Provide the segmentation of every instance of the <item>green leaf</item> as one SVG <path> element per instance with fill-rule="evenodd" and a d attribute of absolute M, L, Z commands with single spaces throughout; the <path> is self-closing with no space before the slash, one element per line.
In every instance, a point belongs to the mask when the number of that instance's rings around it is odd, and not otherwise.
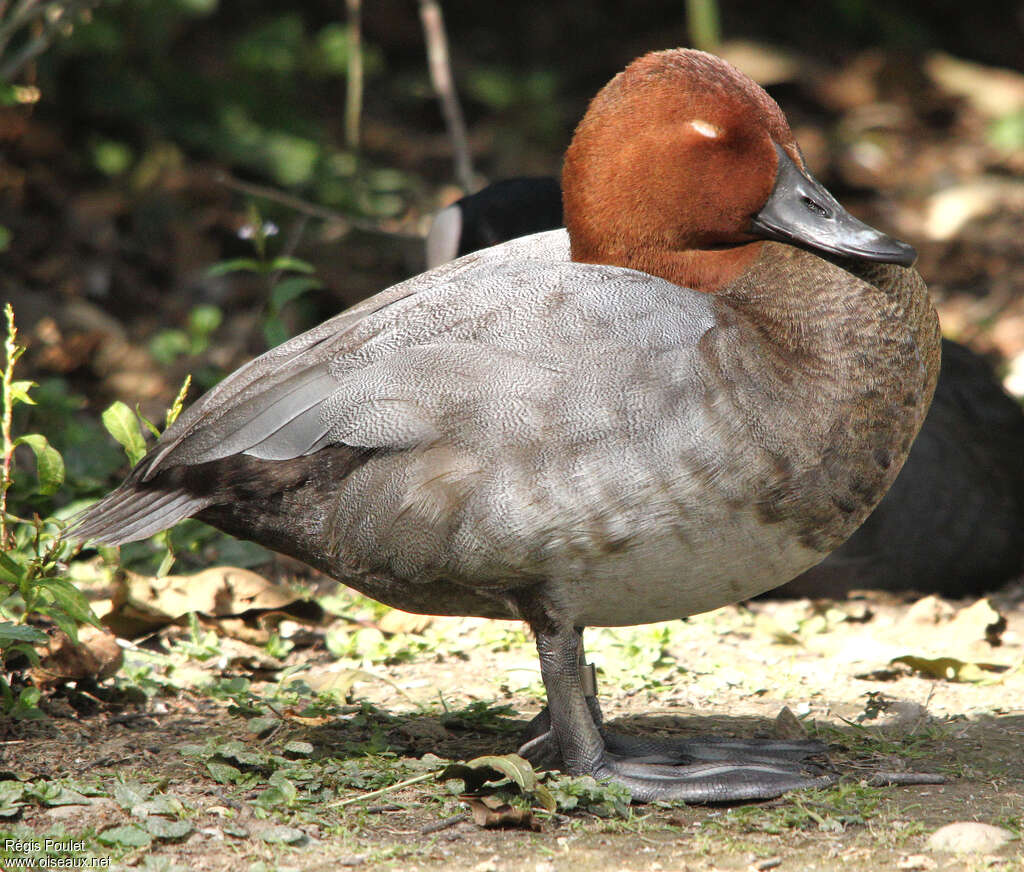
<path fill-rule="evenodd" d="M 113 800 L 124 810 L 130 812 L 137 807 L 142 805 L 148 798 L 154 789 L 150 786 L 143 785 L 133 782 L 122 782 L 113 785 Z"/>
<path fill-rule="evenodd" d="M 892 664 L 900 663 L 929 678 L 957 682 L 976 683 L 991 678 L 993 674 L 1005 671 L 1007 667 L 998 664 L 966 662 L 953 657 L 928 658 L 909 655 L 893 658 Z"/>
<path fill-rule="evenodd" d="M 303 741 L 294 740 L 286 743 L 283 749 L 284 754 L 304 757 L 312 755 L 314 751 L 314 747 L 311 743 Z"/>
<path fill-rule="evenodd" d="M 35 400 L 30 397 L 29 392 L 30 389 L 37 386 L 36 382 L 27 380 L 13 381 L 10 386 L 10 393 L 12 404 L 24 403 L 30 405 L 36 405 Z"/>
<path fill-rule="evenodd" d="M 265 273 L 270 269 L 258 260 L 250 258 L 237 258 L 219 262 L 209 267 L 206 273 L 207 277 L 216 277 L 235 272 L 246 272 Z"/>
<path fill-rule="evenodd" d="M 270 296 L 270 311 L 278 311 L 289 302 L 311 290 L 323 288 L 323 284 L 318 278 L 307 276 L 293 276 L 284 279 L 275 285 Z"/>
<path fill-rule="evenodd" d="M 45 643 L 48 638 L 46 634 L 34 627 L 16 624 L 4 620 L 0 625 L 0 649 L 4 649 L 11 643 L 17 641 L 33 643 Z"/>
<path fill-rule="evenodd" d="M 15 642 L 4 648 L 2 648 L 5 656 L 19 654 L 25 657 L 33 667 L 38 665 L 40 661 L 39 655 L 35 648 L 26 643 L 20 642 Z M 4 687 L 1 679 L 0 681 L 0 688 Z"/>
<path fill-rule="evenodd" d="M 246 724 L 246 729 L 253 734 L 259 735 L 274 729 L 278 727 L 281 722 L 280 718 L 273 716 L 264 716 L 260 717 L 254 717 L 248 720 Z"/>
<path fill-rule="evenodd" d="M 190 822 L 182 820 L 169 821 L 158 817 L 154 817 L 146 820 L 144 825 L 149 834 L 156 838 L 163 840 L 179 840 L 189 835 L 195 829 Z"/>
<path fill-rule="evenodd" d="M 6 553 L 0 551 L 0 580 L 9 584 L 19 584 L 25 576 L 27 569 L 16 561 Z"/>
<path fill-rule="evenodd" d="M 275 772 L 268 780 L 268 787 L 254 800 L 254 804 L 266 809 L 270 809 L 279 806 L 291 806 L 296 800 L 299 795 L 294 784 L 279 772 Z"/>
<path fill-rule="evenodd" d="M 177 797 L 166 794 L 159 794 L 132 808 L 133 814 L 138 817 L 145 817 L 153 815 L 161 815 L 169 817 L 180 817 L 184 812 L 184 807 L 182 803 Z"/>
<path fill-rule="evenodd" d="M 231 740 L 223 743 L 217 748 L 218 755 L 227 759 L 231 759 L 244 766 L 259 766 L 266 762 L 266 757 L 250 750 L 241 741 L 235 740 Z"/>
<path fill-rule="evenodd" d="M 33 583 L 47 590 L 54 599 L 55 604 L 59 606 L 65 613 L 79 623 L 87 623 L 97 627 L 101 626 L 84 594 L 73 585 L 65 579 L 53 578 L 40 578 Z"/>
<path fill-rule="evenodd" d="M 138 404 L 135 409 L 136 417 L 141 426 L 145 427 L 154 437 L 159 438 L 160 434 L 159 428 L 151 421 L 148 418 L 141 414 Z"/>
<path fill-rule="evenodd" d="M 153 336 L 149 343 L 149 350 L 151 354 L 157 361 L 166 365 L 172 363 L 180 356 L 189 353 L 192 345 L 189 336 L 185 331 L 178 329 L 166 329 L 160 331 Z"/>
<path fill-rule="evenodd" d="M 144 439 L 141 434 L 136 416 L 126 404 L 117 400 L 102 413 L 102 421 L 106 429 L 123 447 L 130 461 L 134 465 L 143 457 L 146 451 Z"/>
<path fill-rule="evenodd" d="M 49 443 L 44 435 L 37 434 L 27 434 L 15 440 L 15 445 L 24 444 L 29 446 L 33 451 L 36 457 L 37 471 L 39 482 L 39 492 L 45 495 L 54 493 L 64 481 L 65 475 L 65 469 L 62 457 Z"/>
<path fill-rule="evenodd" d="M 73 805 L 91 805 L 91 800 L 76 790 L 61 784 L 51 783 L 51 787 L 56 789 L 48 790 L 45 795 L 40 795 L 39 800 L 41 804 L 51 807 Z"/>
<path fill-rule="evenodd" d="M 451 764 L 443 770 L 441 776 L 442 780 L 459 779 L 465 781 L 467 792 L 476 792 L 484 789 L 487 784 L 495 783 L 507 778 L 520 787 L 524 794 L 531 795 L 541 807 L 549 811 L 554 811 L 556 807 L 554 798 L 548 789 L 540 783 L 530 763 L 515 753 L 501 756 L 484 756 L 462 763 Z"/>
<path fill-rule="evenodd" d="M 108 829 L 98 834 L 97 838 L 101 843 L 109 845 L 118 845 L 126 847 L 148 847 L 152 842 L 152 836 L 139 826 L 127 825 Z"/>
<path fill-rule="evenodd" d="M 239 769 L 231 765 L 225 763 L 214 761 L 208 761 L 206 764 L 207 769 L 215 781 L 220 784 L 234 784 L 242 774 Z"/>
<path fill-rule="evenodd" d="M 21 800 L 26 791 L 26 785 L 20 782 L 12 780 L 0 781 L 0 818 L 11 818 L 17 815 L 25 805 Z"/>
<path fill-rule="evenodd" d="M 190 312 L 188 318 L 188 330 L 191 335 L 206 337 L 213 333 L 223 321 L 223 315 L 220 309 L 212 305 L 206 304 L 194 307 Z"/>
<path fill-rule="evenodd" d="M 297 828 L 285 826 L 272 826 L 263 831 L 259 834 L 261 839 L 265 842 L 272 844 L 278 843 L 289 844 L 295 844 L 303 842 L 307 840 L 306 834 Z"/>
<path fill-rule="evenodd" d="M 209 758 L 214 753 L 207 744 L 191 743 L 186 743 L 177 747 L 178 752 L 183 756 L 190 757 L 195 757 L 203 759 Z"/>
<path fill-rule="evenodd" d="M 268 271 L 290 271 L 311 274 L 315 272 L 315 268 L 309 263 L 300 259 L 288 256 L 279 256 L 270 262 Z"/>

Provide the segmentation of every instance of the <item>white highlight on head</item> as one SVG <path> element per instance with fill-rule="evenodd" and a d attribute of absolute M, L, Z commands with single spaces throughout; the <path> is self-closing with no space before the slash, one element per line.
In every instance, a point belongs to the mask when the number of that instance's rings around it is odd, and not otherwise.
<path fill-rule="evenodd" d="M 721 129 L 707 121 L 700 119 L 694 119 L 689 122 L 690 126 L 698 133 L 704 137 L 713 139 L 719 137 L 722 133 Z"/>

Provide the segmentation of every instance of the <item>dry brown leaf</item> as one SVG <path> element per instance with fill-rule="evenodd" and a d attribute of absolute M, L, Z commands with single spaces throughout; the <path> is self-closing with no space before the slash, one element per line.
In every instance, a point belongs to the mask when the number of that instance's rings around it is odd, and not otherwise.
<path fill-rule="evenodd" d="M 377 623 L 377 627 L 384 633 L 396 634 L 400 633 L 409 634 L 420 634 L 435 621 L 434 616 L 408 613 L 397 609 L 392 609 L 383 616 Z"/>
<path fill-rule="evenodd" d="M 90 626 L 82 626 L 78 632 L 79 641 L 77 645 L 63 632 L 55 631 L 47 644 L 36 649 L 40 656 L 40 662 L 29 671 L 34 684 L 40 687 L 59 684 L 65 681 L 88 679 L 100 681 L 113 675 L 122 667 L 123 653 L 113 634 L 108 631 Z"/>
<path fill-rule="evenodd" d="M 774 727 L 775 736 L 780 739 L 791 740 L 802 740 L 807 738 L 807 732 L 804 725 L 788 706 L 784 706 L 776 717 Z"/>
<path fill-rule="evenodd" d="M 312 717 L 305 716 L 298 714 L 296 709 L 292 708 L 284 708 L 281 712 L 283 719 L 305 726 L 312 727 L 317 727 L 326 725 L 336 720 L 336 718 L 324 716 Z"/>
<path fill-rule="evenodd" d="M 479 826 L 485 828 L 506 828 L 527 829 L 540 832 L 541 826 L 535 818 L 531 809 L 517 808 L 502 802 L 495 797 L 463 797 L 470 807 L 474 821 Z"/>
<path fill-rule="evenodd" d="M 218 618 L 241 615 L 255 610 L 278 611 L 298 602 L 299 598 L 286 586 L 274 583 L 251 571 L 234 567 L 213 567 L 193 575 L 153 577 L 127 572 L 119 578 L 113 596 L 113 609 L 102 621 L 119 635 L 129 637 L 148 632 L 178 620 L 191 611 Z M 245 641 L 261 644 L 261 634 L 245 633 Z"/>

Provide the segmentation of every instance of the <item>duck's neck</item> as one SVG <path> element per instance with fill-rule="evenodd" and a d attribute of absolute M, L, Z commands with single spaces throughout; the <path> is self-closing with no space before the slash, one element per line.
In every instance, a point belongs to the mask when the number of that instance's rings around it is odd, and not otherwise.
<path fill-rule="evenodd" d="M 735 282 L 758 258 L 763 243 L 759 241 L 727 247 L 677 250 L 648 246 L 628 248 L 588 246 L 572 239 L 572 259 L 578 262 L 613 265 L 638 270 L 667 280 L 677 285 L 708 293 L 715 293 Z"/>
<path fill-rule="evenodd" d="M 833 264 L 804 251 L 767 242 L 755 267 L 713 297 L 718 329 L 709 332 L 700 346 L 715 371 L 730 374 L 721 387 L 726 406 L 748 421 L 749 431 L 768 456 L 785 458 L 784 474 L 778 474 L 762 508 L 769 519 L 794 523 L 802 542 L 824 553 L 834 548 L 864 520 L 894 480 L 928 409 L 938 373 L 940 339 L 937 319 L 920 276 L 913 270 L 890 265 Z"/>

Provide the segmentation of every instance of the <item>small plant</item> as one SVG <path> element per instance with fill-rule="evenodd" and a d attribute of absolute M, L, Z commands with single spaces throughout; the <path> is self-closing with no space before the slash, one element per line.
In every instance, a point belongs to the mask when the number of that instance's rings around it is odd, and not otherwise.
<path fill-rule="evenodd" d="M 184 329 L 167 329 L 158 332 L 149 343 L 150 354 L 160 363 L 169 364 L 182 355 L 194 356 L 203 353 L 209 346 L 211 337 L 223 321 L 223 315 L 219 307 L 207 304 L 194 307 L 190 312 Z"/>
<path fill-rule="evenodd" d="M 240 233 L 241 237 L 251 241 L 255 249 L 256 257 L 231 259 L 214 265 L 208 271 L 209 276 L 214 277 L 239 272 L 249 272 L 265 277 L 268 283 L 268 307 L 263 326 L 264 336 L 269 346 L 275 346 L 288 339 L 288 331 L 282 317 L 284 306 L 310 291 L 322 288 L 322 283 L 313 275 L 314 269 L 308 262 L 286 255 L 270 256 L 268 240 L 278 233 L 278 227 L 271 222 L 264 221 L 255 205 L 250 205 L 248 222 Z"/>
<path fill-rule="evenodd" d="M 68 561 L 79 550 L 62 539 L 63 523 L 51 517 L 44 519 L 34 512 L 31 518 L 18 517 L 8 511 L 7 497 L 13 483 L 12 471 L 16 449 L 23 447 L 32 450 L 36 464 L 36 482 L 29 496 L 50 497 L 64 482 L 64 460 L 43 435 L 35 433 L 14 437 L 12 430 L 15 406 L 35 404 L 30 394 L 35 382 L 14 379 L 15 366 L 25 350 L 18 344 L 13 308 L 8 303 L 5 308 L 6 328 L 4 345 L 5 357 L 2 378 L 3 389 L 0 434 L 2 453 L 0 460 L 0 656 L 4 669 L 0 674 L 0 710 L 12 716 L 23 717 L 38 716 L 39 690 L 26 686 L 16 695 L 8 665 L 20 658 L 34 664 L 39 658 L 33 646 L 47 641 L 47 634 L 31 623 L 45 617 L 76 642 L 79 624 L 99 625 L 84 596 L 63 576 Z"/>

